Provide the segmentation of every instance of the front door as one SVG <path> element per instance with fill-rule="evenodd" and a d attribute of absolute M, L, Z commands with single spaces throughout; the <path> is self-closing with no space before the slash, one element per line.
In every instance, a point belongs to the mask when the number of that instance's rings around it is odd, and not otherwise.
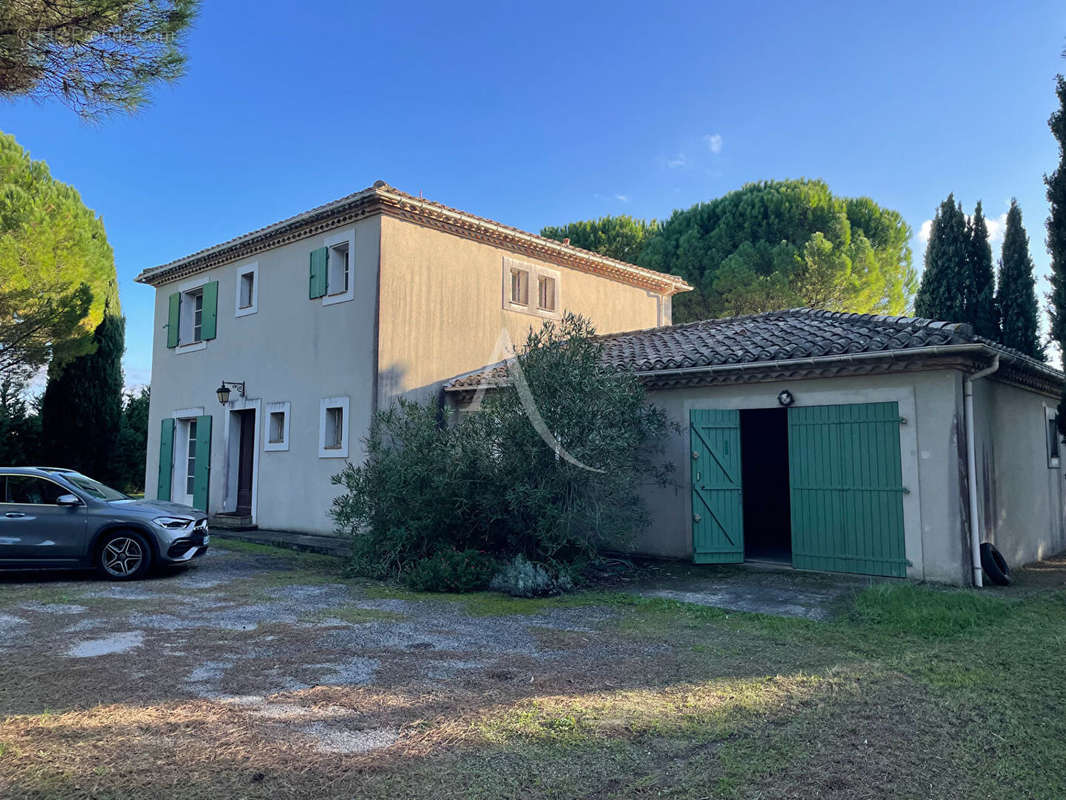
<path fill-rule="evenodd" d="M 744 560 L 743 515 L 740 439 L 740 419 L 738 410 L 699 409 L 690 411 L 693 542 L 695 563 L 738 563 Z"/>
<path fill-rule="evenodd" d="M 0 475 L 0 559 L 52 561 L 74 559 L 84 555 L 86 548 L 87 511 L 84 505 L 72 506 L 61 506 L 56 503 L 57 498 L 71 491 L 45 478 L 31 475 Z"/>
<path fill-rule="evenodd" d="M 251 515 L 255 440 L 255 413 L 252 409 L 237 413 L 240 420 L 240 430 L 238 454 L 238 469 L 236 513 L 240 515 Z"/>

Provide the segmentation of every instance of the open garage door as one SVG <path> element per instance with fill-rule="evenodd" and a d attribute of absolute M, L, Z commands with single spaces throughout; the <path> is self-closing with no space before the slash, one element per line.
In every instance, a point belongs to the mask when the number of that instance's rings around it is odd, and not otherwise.
<path fill-rule="evenodd" d="M 788 427 L 790 495 L 793 565 L 797 568 L 905 577 L 907 564 L 904 545 L 903 496 L 899 427 L 902 422 L 896 402 L 789 408 Z"/>
<path fill-rule="evenodd" d="M 694 562 L 699 563 L 736 563 L 744 560 L 740 427 L 739 411 L 704 409 L 690 411 L 693 536 Z"/>

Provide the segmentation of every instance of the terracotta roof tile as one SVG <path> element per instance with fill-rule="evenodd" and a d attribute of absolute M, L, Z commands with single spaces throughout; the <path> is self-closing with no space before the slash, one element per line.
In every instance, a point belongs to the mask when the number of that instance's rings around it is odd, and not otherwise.
<path fill-rule="evenodd" d="M 1029 362 L 1031 367 L 1053 372 L 1049 366 L 974 335 L 971 325 L 897 316 L 887 316 L 804 309 L 792 309 L 747 316 L 715 319 L 644 330 L 604 335 L 605 359 L 612 365 L 642 373 L 679 369 L 736 365 L 756 365 L 762 362 L 781 361 L 926 348 L 945 345 L 984 344 L 995 350 Z M 455 378 L 446 387 L 453 391 L 467 390 L 479 386 L 507 382 L 506 365 L 495 365 L 490 368 Z"/>

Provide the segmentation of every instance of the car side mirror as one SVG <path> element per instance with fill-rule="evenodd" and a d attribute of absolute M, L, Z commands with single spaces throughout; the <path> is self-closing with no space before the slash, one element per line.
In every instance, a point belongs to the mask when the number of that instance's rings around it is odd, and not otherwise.
<path fill-rule="evenodd" d="M 67 493 L 59 496 L 56 500 L 56 504 L 60 506 L 72 507 L 81 505 L 81 500 L 74 494 Z"/>

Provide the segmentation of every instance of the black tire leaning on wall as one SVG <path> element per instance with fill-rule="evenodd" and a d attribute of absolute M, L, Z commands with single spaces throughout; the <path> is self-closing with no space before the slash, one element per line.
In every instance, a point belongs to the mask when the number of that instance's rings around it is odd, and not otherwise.
<path fill-rule="evenodd" d="M 995 585 L 1004 586 L 1011 584 L 1010 570 L 1001 553 L 989 541 L 981 544 L 980 551 L 982 570 L 989 581 Z"/>

